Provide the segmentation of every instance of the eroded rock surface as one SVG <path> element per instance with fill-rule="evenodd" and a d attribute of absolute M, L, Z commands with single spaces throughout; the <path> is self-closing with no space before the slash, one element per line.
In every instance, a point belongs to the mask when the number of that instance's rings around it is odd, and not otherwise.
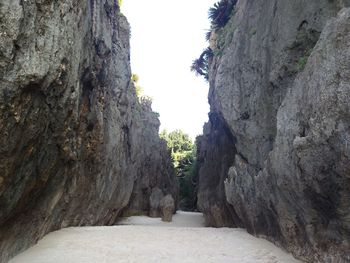
<path fill-rule="evenodd" d="M 198 197 L 197 206 L 203 212 L 207 226 L 236 226 L 232 217 L 234 212 L 231 208 L 225 201 L 224 180 L 227 176 L 227 170 L 232 164 L 235 154 L 234 139 L 226 126 L 224 126 L 220 117 L 215 114 L 211 114 L 209 117 L 209 122 L 204 126 L 204 135 L 197 138 L 197 160 L 199 167 Z"/>
<path fill-rule="evenodd" d="M 169 194 L 168 194 L 161 199 L 160 204 L 161 213 L 162 221 L 166 222 L 170 222 L 172 221 L 172 217 L 175 211 L 175 201 L 173 197 Z"/>
<path fill-rule="evenodd" d="M 153 188 L 151 192 L 151 194 L 149 198 L 150 209 L 149 214 L 150 217 L 160 217 L 160 202 L 164 196 L 163 191 L 158 188 Z"/>
<path fill-rule="evenodd" d="M 143 117 L 154 114 L 149 110 L 146 114 L 138 101 L 130 82 L 129 47 L 129 26 L 125 18 L 120 14 L 117 1 L 109 0 L 74 1 L 2 0 L 0 4 L 0 262 L 6 262 L 8 258 L 31 245 L 50 231 L 69 226 L 90 225 L 112 225 L 125 206 L 128 206 L 136 180 L 150 180 L 161 189 L 170 192 L 171 172 L 160 173 L 158 169 L 165 169 L 169 155 L 164 154 L 157 159 L 147 155 L 152 147 L 161 148 L 155 129 L 158 124 L 157 117 Z M 150 173 L 141 173 L 148 157 L 152 159 L 148 164 Z M 163 174 L 167 179 L 162 181 Z"/>
<path fill-rule="evenodd" d="M 215 51 L 211 62 L 209 78 L 210 84 L 209 100 L 211 107 L 211 115 L 219 116 L 217 127 L 226 127 L 232 139 L 229 148 L 221 153 L 210 138 L 221 138 L 220 130 L 211 128 L 209 133 L 204 132 L 205 147 L 200 146 L 200 155 L 213 157 L 204 159 L 202 167 L 221 164 L 221 169 L 214 169 L 210 172 L 201 167 L 199 177 L 199 191 L 200 205 L 207 218 L 213 218 L 215 213 L 232 219 L 235 225 L 247 228 L 250 233 L 265 237 L 292 252 L 295 256 L 308 262 L 350 262 L 350 176 L 350 149 L 349 145 L 350 105 L 350 52 L 350 9 L 341 9 L 350 5 L 349 1 L 300 1 L 266 1 L 262 0 L 250 1 L 238 0 L 235 13 L 224 29 L 211 36 L 211 47 Z M 217 189 L 213 202 L 211 180 L 219 185 L 224 184 L 226 203 L 221 195 L 222 186 Z M 223 225 L 216 220 L 212 220 L 212 225 L 218 226 Z M 230 156 L 232 163 L 228 165 L 226 156 Z"/>

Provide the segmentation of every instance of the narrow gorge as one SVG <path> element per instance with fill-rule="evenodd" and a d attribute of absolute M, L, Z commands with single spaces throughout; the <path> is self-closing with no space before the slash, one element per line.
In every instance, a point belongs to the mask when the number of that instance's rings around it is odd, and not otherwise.
<path fill-rule="evenodd" d="M 205 220 L 207 238 L 217 241 L 215 228 L 225 227 L 246 229 L 249 234 L 269 241 L 302 262 L 350 263 L 350 0 L 220 0 L 208 14 L 213 24 L 207 35 L 209 47 L 191 67 L 209 83 L 209 121 L 204 125 L 203 132 L 196 140 L 197 150 L 195 175 L 190 181 L 197 198 L 191 193 L 187 206 L 202 212 Z M 121 217 L 140 216 L 165 217 L 159 207 L 167 203 L 175 209 L 181 204 L 179 184 L 166 141 L 159 137 L 160 117 L 152 109 L 152 101 L 146 97 L 138 98 L 130 64 L 130 25 L 120 9 L 120 0 L 0 0 L 0 263 L 4 263 L 34 245 L 50 232 L 70 227 L 91 226 L 115 226 Z M 225 245 L 225 253 L 231 253 L 239 244 L 234 235 L 246 240 L 240 229 L 218 229 L 226 237 L 223 242 L 234 242 Z M 264 253 L 259 262 L 285 262 Z M 203 252 L 220 257 L 225 255 L 213 247 Z M 161 235 L 168 239 L 177 234 L 164 228 Z M 196 238 L 206 240 L 200 234 L 201 230 L 190 229 Z M 180 232 L 181 242 L 188 247 L 185 232 Z M 157 232 L 148 231 L 146 240 L 155 238 Z M 190 45 L 192 39 L 178 39 Z M 128 226 L 132 232 L 140 228 Z"/>

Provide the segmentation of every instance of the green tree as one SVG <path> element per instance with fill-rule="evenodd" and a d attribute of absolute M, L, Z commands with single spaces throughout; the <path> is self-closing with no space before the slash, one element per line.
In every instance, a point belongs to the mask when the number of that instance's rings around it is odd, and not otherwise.
<path fill-rule="evenodd" d="M 176 130 L 169 133 L 168 134 L 166 130 L 164 130 L 160 133 L 160 137 L 164 139 L 167 143 L 168 148 L 170 149 L 172 153 L 182 153 L 187 152 L 192 150 L 194 146 L 192 141 L 189 136 L 182 131 L 180 130 Z"/>
<path fill-rule="evenodd" d="M 196 153 L 196 148 L 190 137 L 181 130 L 176 130 L 169 133 L 165 129 L 160 133 L 160 137 L 164 139 L 167 143 L 168 148 L 171 152 L 172 159 L 173 163 L 179 183 L 180 189 L 180 208 L 184 210 L 194 210 L 196 206 L 196 198 L 194 178 L 196 177 L 197 170 Z"/>

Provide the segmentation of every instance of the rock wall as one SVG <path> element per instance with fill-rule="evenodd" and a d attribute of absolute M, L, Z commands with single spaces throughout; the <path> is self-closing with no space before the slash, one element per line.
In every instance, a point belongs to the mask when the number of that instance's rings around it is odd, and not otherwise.
<path fill-rule="evenodd" d="M 167 164 L 169 155 L 163 153 L 162 158 L 154 159 L 149 156 L 152 147 L 161 148 L 155 129 L 156 117 L 143 119 L 148 113 L 144 113 L 130 81 L 129 44 L 129 25 L 121 13 L 116 0 L 66 0 L 62 1 L 46 0 L 1 0 L 0 5 L 0 262 L 6 262 L 11 257 L 34 243 L 48 232 L 67 226 L 100 225 L 114 224 L 122 209 L 128 205 L 137 178 L 152 181 L 152 186 L 159 184 L 159 188 L 166 187 L 165 192 L 177 192 L 171 185 L 171 173 Z M 148 171 L 167 170 L 163 173 L 151 174 L 141 171 L 149 157 Z M 165 174 L 165 183 L 159 178 Z"/>
<path fill-rule="evenodd" d="M 137 144 L 145 144 L 138 151 L 140 163 L 140 167 L 135 178 L 135 183 L 131 197 L 128 206 L 124 209 L 122 214 L 123 216 L 142 215 L 148 215 L 160 217 L 160 212 L 152 215 L 151 211 L 152 209 L 150 199 L 152 192 L 157 191 L 162 192 L 157 201 L 160 202 L 162 197 L 168 194 L 172 195 L 176 202 L 174 203 L 178 203 L 178 194 L 179 190 L 174 168 L 171 159 L 171 155 L 167 147 L 166 141 L 158 137 L 159 131 L 160 123 L 156 113 L 152 111 L 151 102 L 148 98 L 141 98 L 140 117 L 141 117 L 139 121 L 135 123 L 138 127 L 137 128 L 140 132 L 137 137 Z"/>
<path fill-rule="evenodd" d="M 239 0 L 232 18 L 224 28 L 212 34 L 210 44 L 214 54 L 210 62 L 209 80 L 210 84 L 209 99 L 212 114 L 219 116 L 220 126 L 228 130 L 233 142 L 228 150 L 215 152 L 216 146 L 209 144 L 201 149 L 201 155 L 214 157 L 204 159 L 203 167 L 213 164 L 222 168 L 209 172 L 202 168 L 199 175 L 199 196 L 202 200 L 200 205 L 209 218 L 215 216 L 212 212 L 212 188 L 209 182 L 215 179 L 219 186 L 217 193 L 225 192 L 226 202 L 221 196 L 216 199 L 217 207 L 230 207 L 218 210 L 217 215 L 230 217 L 235 225 L 246 228 L 250 233 L 267 238 L 291 252 L 297 257 L 308 262 L 350 262 L 350 176 L 350 81 L 349 77 L 350 63 L 350 9 L 341 9 L 350 6 L 350 1 L 308 0 L 281 0 Z M 222 137 L 216 129 L 212 129 L 208 134 L 204 133 L 205 140 Z M 220 220 L 210 220 L 214 226 L 221 226 Z M 230 156 L 232 163 L 228 165 L 226 156 Z"/>
<path fill-rule="evenodd" d="M 198 184 L 197 205 L 198 209 L 203 212 L 206 225 L 211 226 L 236 226 L 233 219 L 234 215 L 230 205 L 227 204 L 224 189 L 224 181 L 227 176 L 227 171 L 232 164 L 235 154 L 234 139 L 228 129 L 218 115 L 214 114 L 209 114 L 209 121 L 204 127 L 204 135 L 197 137 L 197 163 L 200 168 L 198 172 L 199 176 L 197 184 Z"/>

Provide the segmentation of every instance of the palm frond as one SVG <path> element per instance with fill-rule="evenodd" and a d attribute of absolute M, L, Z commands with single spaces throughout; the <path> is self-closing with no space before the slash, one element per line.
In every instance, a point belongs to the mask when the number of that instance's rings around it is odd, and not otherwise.
<path fill-rule="evenodd" d="M 205 37 L 206 41 L 209 41 L 211 36 L 212 31 L 210 30 L 206 32 Z"/>
<path fill-rule="evenodd" d="M 213 53 L 213 52 L 209 46 L 208 48 L 203 51 L 198 59 L 195 59 L 192 63 L 191 67 L 191 71 L 195 72 L 197 76 L 198 75 L 204 76 L 204 77 L 207 81 L 209 78 L 209 61 L 211 57 L 212 59 Z"/>
<path fill-rule="evenodd" d="M 211 21 L 213 29 L 217 29 L 225 26 L 228 21 L 229 21 L 231 13 L 232 13 L 237 2 L 237 0 L 220 0 L 219 2 L 215 3 L 213 7 L 210 8 L 208 12 L 208 16 Z"/>

